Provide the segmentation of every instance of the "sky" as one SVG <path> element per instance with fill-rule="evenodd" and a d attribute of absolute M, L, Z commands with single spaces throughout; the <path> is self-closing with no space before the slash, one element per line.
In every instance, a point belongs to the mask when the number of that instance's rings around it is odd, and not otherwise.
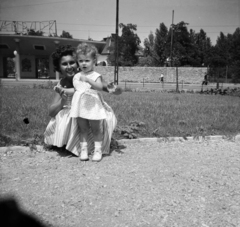
<path fill-rule="evenodd" d="M 232 34 L 240 24 L 240 0 L 119 0 L 119 23 L 127 24 L 131 23 L 137 25 L 137 34 L 141 41 L 142 47 L 145 38 L 152 32 L 154 33 L 162 22 L 169 28 L 172 23 L 176 24 L 182 21 L 188 23 L 188 30 L 193 29 L 196 33 L 203 29 L 211 40 L 214 46 L 221 31 L 227 35 L 228 33 Z M 117 0 L 0 0 L 0 21 L 51 21 L 56 20 L 57 28 L 57 34 L 61 35 L 63 30 L 68 31 L 75 39 L 86 39 L 91 38 L 98 41 L 109 36 L 116 31 L 116 4 Z M 121 35 L 121 29 L 118 34 Z"/>

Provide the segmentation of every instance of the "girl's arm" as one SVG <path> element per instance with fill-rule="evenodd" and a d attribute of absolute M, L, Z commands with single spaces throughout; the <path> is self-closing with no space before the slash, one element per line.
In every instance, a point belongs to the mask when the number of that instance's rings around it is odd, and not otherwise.
<path fill-rule="evenodd" d="M 108 83 L 103 79 L 102 78 L 103 90 L 103 91 L 116 95 L 122 94 L 122 89 L 116 85 L 115 86 L 114 82 Z"/>
<path fill-rule="evenodd" d="M 122 93 L 122 89 L 116 85 L 112 82 L 113 83 L 107 83 L 104 79 L 103 80 L 101 76 L 95 81 L 91 79 L 84 76 L 81 76 L 80 80 L 83 81 L 87 82 L 95 89 L 101 91 L 103 91 L 117 95 L 121 94 Z"/>

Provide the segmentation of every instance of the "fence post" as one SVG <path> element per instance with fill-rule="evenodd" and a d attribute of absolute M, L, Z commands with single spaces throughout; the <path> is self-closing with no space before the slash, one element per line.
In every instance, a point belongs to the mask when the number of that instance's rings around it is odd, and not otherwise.
<path fill-rule="evenodd" d="M 179 92 L 179 88 L 178 79 L 178 65 L 176 68 L 176 92 Z"/>

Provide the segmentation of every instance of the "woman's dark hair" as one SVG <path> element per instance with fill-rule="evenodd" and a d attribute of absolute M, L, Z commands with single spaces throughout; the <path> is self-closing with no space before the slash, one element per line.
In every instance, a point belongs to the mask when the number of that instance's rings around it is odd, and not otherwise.
<path fill-rule="evenodd" d="M 60 62 L 62 57 L 65 56 L 70 55 L 74 57 L 75 59 L 75 48 L 70 45 L 62 45 L 58 47 L 57 47 L 56 51 L 52 53 L 53 64 L 54 68 L 55 71 L 60 72 Z"/>

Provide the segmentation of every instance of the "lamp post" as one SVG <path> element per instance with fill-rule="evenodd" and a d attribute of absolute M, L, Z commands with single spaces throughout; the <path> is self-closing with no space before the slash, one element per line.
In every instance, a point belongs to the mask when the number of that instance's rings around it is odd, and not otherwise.
<path fill-rule="evenodd" d="M 115 42 L 115 61 L 114 76 L 114 83 L 118 85 L 118 25 L 119 21 L 118 23 L 119 15 L 119 0 L 116 0 L 116 27 Z"/>
<path fill-rule="evenodd" d="M 15 59 L 15 74 L 16 72 L 15 77 L 16 81 L 17 81 L 21 78 L 20 69 L 20 46 L 19 42 L 20 44 L 20 39 L 16 38 L 15 40 L 14 38 L 16 45 L 16 50 L 14 51 Z"/>

